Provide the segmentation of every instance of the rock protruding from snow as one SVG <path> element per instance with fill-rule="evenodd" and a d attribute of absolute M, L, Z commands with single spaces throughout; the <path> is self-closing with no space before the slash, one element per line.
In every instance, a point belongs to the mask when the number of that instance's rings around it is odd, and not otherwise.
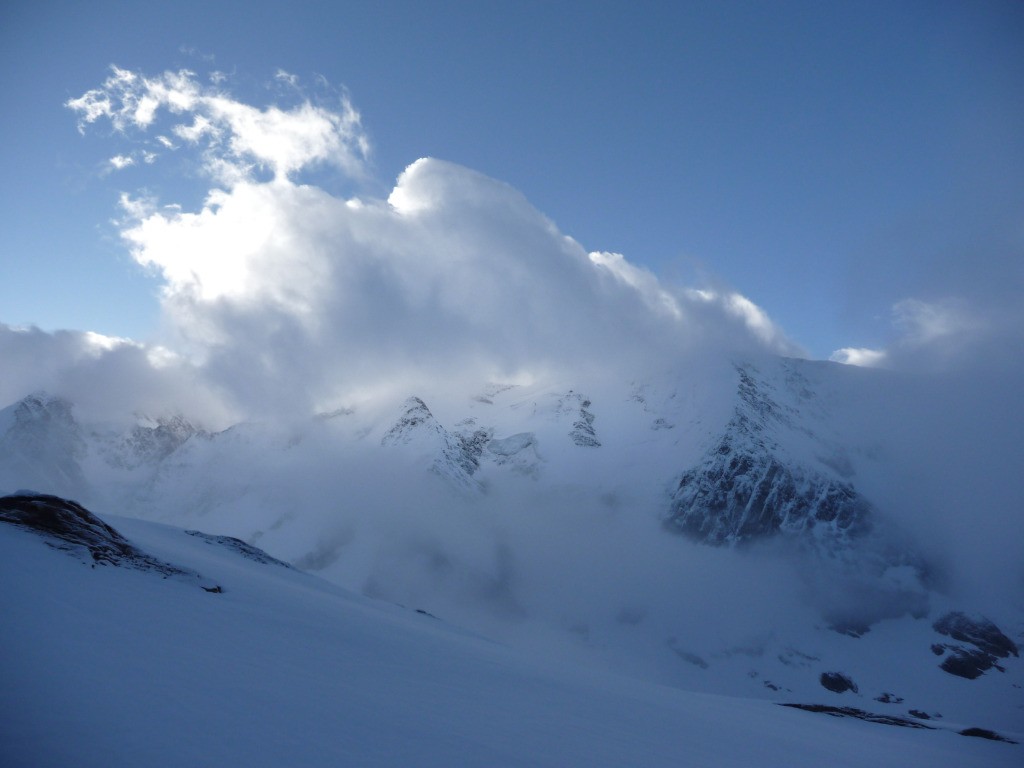
<path fill-rule="evenodd" d="M 788 707 L 816 713 L 821 713 L 836 717 L 849 717 L 874 723 L 908 728 L 934 730 L 934 728 L 917 721 L 897 716 L 879 714 L 852 707 L 840 707 L 820 704 L 780 703 L 780 706 Z"/>
<path fill-rule="evenodd" d="M 382 437 L 381 444 L 385 446 L 401 446 L 416 452 L 430 462 L 430 470 L 447 481 L 465 489 L 476 489 L 477 485 L 471 477 L 479 467 L 479 458 L 490 436 L 486 430 L 472 432 L 464 436 L 451 433 L 440 424 L 422 399 L 412 396 L 405 401 L 401 415 Z"/>
<path fill-rule="evenodd" d="M 110 452 L 108 457 L 111 464 L 131 469 L 143 465 L 155 465 L 169 456 L 193 436 L 202 432 L 183 416 L 177 415 L 167 418 L 162 418 L 146 424 L 137 424 L 119 440 Z"/>
<path fill-rule="evenodd" d="M 461 447 L 461 463 L 469 474 L 474 474 L 479 467 L 481 458 L 493 435 L 493 429 L 475 428 L 475 422 L 470 419 L 463 423 L 464 430 L 454 433 Z"/>
<path fill-rule="evenodd" d="M 992 622 L 984 617 L 971 618 L 961 612 L 953 611 L 939 618 L 933 625 L 936 632 L 960 642 L 960 644 L 933 645 L 933 651 L 950 651 L 939 667 L 951 674 L 974 680 L 993 667 L 1002 670 L 997 661 L 1012 656 L 1016 657 L 1020 654 L 1017 645 Z"/>
<path fill-rule="evenodd" d="M 843 693 L 849 691 L 854 693 L 858 693 L 858 687 L 849 676 L 838 672 L 825 672 L 820 675 L 819 683 L 828 690 L 837 693 Z"/>
<path fill-rule="evenodd" d="M 702 542 L 715 545 L 740 544 L 781 534 L 801 534 L 826 551 L 848 544 L 850 539 L 870 530 L 870 506 L 851 485 L 820 470 L 779 456 L 775 436 L 778 431 L 793 432 L 792 413 L 771 398 L 769 384 L 756 379 L 753 369 L 738 367 L 738 403 L 725 431 L 699 464 L 683 473 L 674 494 L 667 521 L 668 526 Z"/>
<path fill-rule="evenodd" d="M 381 441 L 382 445 L 407 444 L 424 430 L 436 431 L 441 429 L 423 400 L 414 396 L 405 400 L 403 413 L 399 418 L 385 434 Z"/>
<path fill-rule="evenodd" d="M 816 540 L 840 541 L 867 529 L 868 505 L 850 486 L 806 469 L 787 466 L 768 453 L 737 448 L 729 436 L 719 443 L 715 452 L 699 466 L 688 471 L 682 476 L 673 499 L 669 521 L 671 526 L 695 539 L 711 544 L 738 544 L 783 533 L 813 535 Z"/>
<path fill-rule="evenodd" d="M 594 428 L 595 415 L 591 409 L 592 404 L 591 400 L 583 395 L 570 390 L 560 401 L 558 407 L 558 412 L 570 415 L 573 421 L 569 435 L 575 445 L 582 447 L 600 447 L 601 443 Z"/>
<path fill-rule="evenodd" d="M 77 503 L 54 496 L 21 493 L 0 498 L 0 522 L 5 522 L 41 535 L 48 546 L 77 555 L 90 564 L 107 565 L 145 571 L 155 571 L 165 576 L 194 574 L 153 557 L 141 551 L 114 529 Z"/>

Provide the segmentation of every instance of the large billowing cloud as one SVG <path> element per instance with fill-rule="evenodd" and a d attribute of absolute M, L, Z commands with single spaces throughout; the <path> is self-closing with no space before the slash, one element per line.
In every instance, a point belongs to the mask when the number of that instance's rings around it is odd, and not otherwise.
<path fill-rule="evenodd" d="M 223 395 L 204 382 L 200 371 L 179 356 L 164 348 L 146 347 L 126 339 L 108 337 L 89 332 L 71 331 L 45 332 L 37 328 L 12 327 L 0 323 L 0 358 L 3 362 L 3 373 L 0 377 L 0 403 L 5 406 L 34 391 L 45 391 L 71 400 L 85 413 L 94 418 L 114 421 L 132 418 L 133 414 L 144 413 L 158 416 L 186 412 L 205 423 L 225 426 L 239 415 L 225 407 Z"/>
<path fill-rule="evenodd" d="M 302 180 L 304 172 L 329 164 L 357 179 L 364 175 L 369 144 L 355 109 L 342 97 L 332 106 L 302 100 L 289 108 L 248 106 L 186 71 L 151 78 L 116 68 L 103 86 L 67 103 L 79 116 L 81 129 L 103 118 L 146 147 L 196 151 L 212 187 L 197 211 L 125 194 L 122 235 L 136 260 L 164 277 L 163 306 L 178 337 L 172 344 L 245 407 L 262 411 L 328 409 L 383 386 L 400 389 L 420 380 L 476 381 L 544 376 L 559 370 L 628 371 L 638 366 L 664 368 L 702 347 L 789 352 L 797 350 L 763 312 L 746 298 L 727 291 L 673 290 L 617 253 L 587 252 L 508 186 L 457 165 L 433 159 L 416 160 L 403 172 L 387 199 L 340 197 Z M 154 144 L 149 131 L 169 122 Z M 295 78 L 280 74 L 292 88 Z"/>

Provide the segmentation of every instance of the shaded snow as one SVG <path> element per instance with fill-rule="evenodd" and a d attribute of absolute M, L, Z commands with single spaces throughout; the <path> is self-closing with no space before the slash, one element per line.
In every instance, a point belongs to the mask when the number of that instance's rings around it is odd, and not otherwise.
<path fill-rule="evenodd" d="M 0 529 L 2 637 L 0 736 L 8 763 L 38 766 L 350 765 L 489 766 L 753 765 L 780 766 L 1015 765 L 1019 747 L 959 736 L 951 730 L 917 731 L 784 709 L 765 702 L 694 693 L 631 680 L 490 643 L 414 611 L 369 601 L 304 574 L 257 562 L 179 530 L 125 519 L 109 519 L 142 550 L 205 572 L 226 588 L 216 596 L 137 571 L 90 569 L 19 530 Z"/>

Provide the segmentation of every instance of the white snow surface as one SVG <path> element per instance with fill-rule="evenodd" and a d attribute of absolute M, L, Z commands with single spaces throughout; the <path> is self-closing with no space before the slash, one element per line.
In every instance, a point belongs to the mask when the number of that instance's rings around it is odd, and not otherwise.
<path fill-rule="evenodd" d="M 0 528 L 0 648 L 0 737 L 4 765 L 33 767 L 206 766 L 662 766 L 909 766 L 914 765 L 1019 766 L 1022 747 L 959 736 L 940 721 L 936 730 L 913 730 L 787 709 L 765 701 L 692 692 L 620 676 L 542 653 L 511 649 L 412 610 L 358 596 L 315 577 L 273 564 L 262 564 L 175 528 L 110 515 L 107 520 L 147 553 L 199 572 L 225 589 L 221 595 L 151 573 L 88 564 L 47 546 L 34 534 L 7 526 Z"/>

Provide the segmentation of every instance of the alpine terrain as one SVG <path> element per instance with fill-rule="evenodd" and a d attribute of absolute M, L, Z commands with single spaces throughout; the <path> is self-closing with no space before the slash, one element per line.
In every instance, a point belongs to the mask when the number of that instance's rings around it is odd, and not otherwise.
<path fill-rule="evenodd" d="M 1017 765 L 1024 731 L 1024 612 L 1019 599 L 975 603 L 916 507 L 919 446 L 890 437 L 892 424 L 914 417 L 890 406 L 913 399 L 913 384 L 881 371 L 765 356 L 692 370 L 663 371 L 630 380 L 515 381 L 381 397 L 301 419 L 249 421 L 213 431 L 183 412 L 80 419 L 75 402 L 44 392 L 29 394 L 0 413 L 0 507 L 4 578 L 4 741 L 29 765 L 111 764 L 109 757 L 149 764 L 245 763 L 362 764 L 751 764 L 889 764 Z M 133 712 L 130 732 L 113 726 Z"/>

